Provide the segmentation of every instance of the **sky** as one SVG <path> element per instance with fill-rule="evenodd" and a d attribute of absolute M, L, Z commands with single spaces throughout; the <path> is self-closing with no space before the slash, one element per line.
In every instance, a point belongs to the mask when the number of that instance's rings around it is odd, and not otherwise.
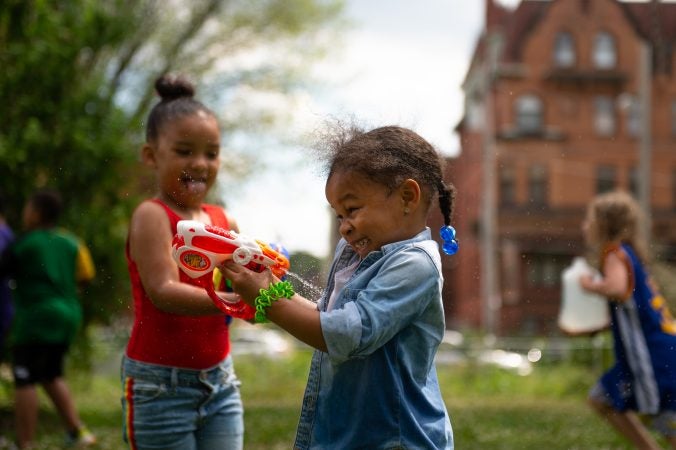
<path fill-rule="evenodd" d="M 369 127 L 395 124 L 411 128 L 433 144 L 445 155 L 452 156 L 459 152 L 458 139 L 453 130 L 462 117 L 463 99 L 461 86 L 483 23 L 484 0 L 347 0 L 347 15 L 352 24 L 342 38 L 342 45 L 313 68 L 313 75 L 326 81 L 325 88 L 313 92 L 294 106 L 295 121 L 310 130 L 331 118 L 347 120 L 353 118 Z M 241 186 L 235 196 L 226 198 L 228 212 L 237 220 L 241 233 L 266 241 L 280 243 L 291 252 L 305 251 L 319 257 L 329 256 L 333 249 L 329 248 L 330 225 L 335 218 L 324 197 L 324 180 L 317 165 L 302 149 L 286 151 L 284 161 L 275 161 Z M 519 0 L 501 0 L 502 4 L 513 7 Z"/>

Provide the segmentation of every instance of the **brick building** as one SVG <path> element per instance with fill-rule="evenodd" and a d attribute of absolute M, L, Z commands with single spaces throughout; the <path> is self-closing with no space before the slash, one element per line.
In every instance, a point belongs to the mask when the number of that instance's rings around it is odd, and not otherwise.
<path fill-rule="evenodd" d="M 486 0 L 485 28 L 479 39 L 463 87 L 465 95 L 465 115 L 456 128 L 461 138 L 461 154 L 448 162 L 448 177 L 460 191 L 454 219 L 462 249 L 454 258 L 445 258 L 447 321 L 450 327 L 479 328 L 498 334 L 557 333 L 556 318 L 559 309 L 561 272 L 574 256 L 584 252 L 580 228 L 587 202 L 596 194 L 616 187 L 632 191 L 651 211 L 653 248 L 661 257 L 676 259 L 676 2 L 623 2 L 615 0 L 522 0 L 514 10 L 504 8 L 492 0 Z"/>

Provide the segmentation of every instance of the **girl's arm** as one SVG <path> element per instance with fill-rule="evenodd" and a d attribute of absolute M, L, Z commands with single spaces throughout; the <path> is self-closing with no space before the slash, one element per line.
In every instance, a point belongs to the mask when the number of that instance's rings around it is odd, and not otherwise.
<path fill-rule="evenodd" d="M 129 249 L 132 260 L 136 263 L 142 283 L 153 304 L 163 311 L 176 314 L 191 315 L 207 315 L 220 314 L 219 310 L 215 307 L 203 288 L 180 282 L 178 268 L 171 255 L 171 243 L 173 238 L 169 220 L 161 206 L 151 202 L 145 202 L 140 205 L 134 213 L 131 220 L 129 236 Z M 233 300 L 237 297 L 233 294 L 220 293 L 221 296 L 231 296 Z"/>
<path fill-rule="evenodd" d="M 593 279 L 590 275 L 583 275 L 580 280 L 581 286 L 586 290 L 606 297 L 610 300 L 617 301 L 625 301 L 629 292 L 629 275 L 627 266 L 617 252 L 611 252 L 606 256 L 604 261 L 602 278 L 598 280 Z"/>
<path fill-rule="evenodd" d="M 322 333 L 320 321 L 320 314 L 315 304 L 295 293 L 291 299 L 279 299 L 266 309 L 266 315 L 269 320 L 282 328 L 301 341 L 323 352 L 327 352 L 327 346 Z M 246 303 L 253 306 L 255 298 L 259 295 L 260 289 L 267 289 L 271 283 L 279 282 L 268 269 L 258 274 L 238 264 L 231 262 L 226 262 L 220 267 L 225 277 L 231 280 L 233 288 Z"/>

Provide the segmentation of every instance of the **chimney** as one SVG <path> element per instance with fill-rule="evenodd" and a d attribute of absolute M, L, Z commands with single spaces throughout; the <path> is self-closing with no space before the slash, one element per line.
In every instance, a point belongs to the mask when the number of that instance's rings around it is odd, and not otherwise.
<path fill-rule="evenodd" d="M 491 30 L 498 26 L 500 22 L 501 10 L 500 6 L 495 3 L 495 0 L 485 0 L 485 26 L 486 30 Z"/>

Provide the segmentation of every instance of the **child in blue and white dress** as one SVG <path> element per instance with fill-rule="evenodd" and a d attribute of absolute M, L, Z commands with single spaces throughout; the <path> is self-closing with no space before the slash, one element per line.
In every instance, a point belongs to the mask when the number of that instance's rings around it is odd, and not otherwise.
<path fill-rule="evenodd" d="M 457 248 L 454 230 L 449 226 L 455 192 L 453 187 L 444 183 L 441 157 L 429 143 L 411 130 L 390 125 L 367 132 L 352 131 L 331 142 L 328 157 L 328 177 L 325 190 L 327 200 L 336 214 L 342 239 L 337 246 L 326 291 L 317 304 L 279 287 L 284 284 L 267 272 L 258 274 L 233 263 L 226 263 L 223 268 L 235 291 L 264 316 L 299 339 L 315 348 L 295 441 L 294 449 L 400 449 L 453 449 L 453 438 L 450 420 L 440 391 L 434 364 L 434 357 L 445 331 L 441 291 L 443 283 L 440 253 L 426 222 L 433 200 L 438 200 L 446 225 L 442 230 L 445 253 L 452 254 Z"/>
<path fill-rule="evenodd" d="M 604 296 L 608 299 L 611 316 L 611 327 L 615 345 L 615 363 L 591 390 L 589 399 L 591 406 L 620 433 L 640 449 L 660 449 L 658 444 L 642 422 L 647 422 L 664 437 L 672 448 L 676 449 L 676 323 L 669 311 L 665 300 L 660 294 L 645 267 L 645 245 L 640 238 L 641 215 L 639 206 L 629 194 L 617 191 L 598 195 L 589 206 L 583 229 L 589 245 L 598 252 L 602 278 L 596 281 L 590 276 L 583 276 L 580 281 L 584 289 Z"/>

